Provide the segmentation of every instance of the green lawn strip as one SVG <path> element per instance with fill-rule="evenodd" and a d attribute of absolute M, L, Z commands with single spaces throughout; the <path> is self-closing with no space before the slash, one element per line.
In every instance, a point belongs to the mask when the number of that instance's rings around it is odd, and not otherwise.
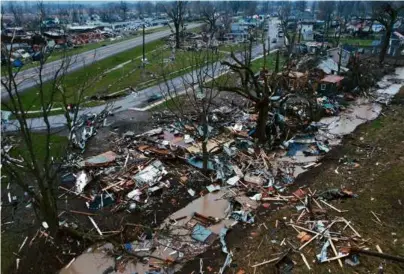
<path fill-rule="evenodd" d="M 67 137 L 54 134 L 50 135 L 50 156 L 57 158 L 63 157 L 66 152 L 66 148 L 68 144 L 68 141 Z M 44 161 L 46 154 L 46 134 L 32 133 L 31 132 L 33 145 L 34 154 L 38 157 L 38 161 Z M 23 141 L 18 142 L 19 145 L 11 149 L 10 154 L 13 158 L 14 157 L 18 158 L 18 155 L 22 155 L 27 157 L 28 151 Z M 17 135 L 15 138 L 19 138 Z"/>
<path fill-rule="evenodd" d="M 372 41 L 375 41 L 371 39 L 367 39 L 351 38 L 341 38 L 340 41 L 340 43 L 345 44 L 356 46 L 356 45 L 363 46 L 370 46 L 372 45 Z"/>

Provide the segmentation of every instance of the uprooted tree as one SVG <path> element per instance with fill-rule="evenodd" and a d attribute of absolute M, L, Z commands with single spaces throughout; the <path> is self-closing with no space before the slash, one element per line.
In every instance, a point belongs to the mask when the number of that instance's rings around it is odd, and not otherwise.
<path fill-rule="evenodd" d="M 195 51 L 186 58 L 180 58 L 182 61 L 182 67 L 186 67 L 192 72 L 182 75 L 180 85 L 174 78 L 170 78 L 169 72 L 171 66 L 162 64 L 163 68 L 161 72 L 164 82 L 161 86 L 161 94 L 165 97 L 167 109 L 177 118 L 179 126 L 193 138 L 200 141 L 202 150 L 203 171 L 207 173 L 208 167 L 208 162 L 210 153 L 213 148 L 209 149 L 208 144 L 210 138 L 212 111 L 215 105 L 215 100 L 219 94 L 215 87 L 216 77 L 220 75 L 222 67 L 219 61 L 219 54 L 215 51 L 207 49 L 199 51 Z M 196 121 L 192 118 L 196 116 Z"/>
<path fill-rule="evenodd" d="M 186 11 L 187 2 L 185 1 L 175 1 L 175 2 L 168 4 L 165 6 L 166 12 L 169 18 L 173 21 L 175 38 L 175 46 L 178 50 L 179 49 L 181 45 L 181 34 L 183 33 L 184 27 L 184 18 Z"/>

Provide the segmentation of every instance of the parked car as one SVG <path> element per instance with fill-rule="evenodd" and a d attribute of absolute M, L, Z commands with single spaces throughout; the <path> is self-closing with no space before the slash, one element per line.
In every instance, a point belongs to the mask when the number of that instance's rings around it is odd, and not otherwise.
<path fill-rule="evenodd" d="M 147 100 L 148 103 L 154 102 L 159 100 L 163 98 L 164 97 L 160 94 L 154 94 L 150 96 Z"/>

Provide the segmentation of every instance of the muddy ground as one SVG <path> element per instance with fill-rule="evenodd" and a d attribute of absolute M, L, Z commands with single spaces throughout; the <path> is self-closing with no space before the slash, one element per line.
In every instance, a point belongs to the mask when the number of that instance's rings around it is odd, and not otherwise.
<path fill-rule="evenodd" d="M 378 119 L 361 126 L 353 133 L 346 136 L 341 146 L 335 148 L 323 158 L 321 165 L 299 176 L 291 191 L 303 186 L 308 186 L 313 190 L 319 191 L 343 186 L 358 194 L 358 198 L 331 202 L 334 206 L 341 210 L 349 210 L 343 214 L 328 209 L 329 216 L 342 216 L 351 221 L 354 227 L 368 242 L 369 249 L 375 251 L 378 244 L 384 253 L 404 257 L 404 129 L 404 89 L 403 87 L 391 105 L 384 108 L 383 113 Z M 281 224 L 284 219 L 296 218 L 299 214 L 293 205 L 280 209 L 273 206 L 268 209 L 261 207 L 257 213 L 255 225 L 239 225 L 227 234 L 226 240 L 228 248 L 233 252 L 234 256 L 231 266 L 225 273 L 289 273 L 281 272 L 274 264 L 268 264 L 254 268 L 250 266 L 272 259 L 287 248 L 279 246 L 284 238 L 288 239 L 292 245 L 300 246 L 296 232 L 292 228 Z M 353 267 L 345 264 L 342 270 L 336 261 L 319 265 L 315 260 L 315 254 L 319 253 L 320 246 L 312 244 L 302 250 L 312 269 L 311 273 L 377 273 L 381 265 L 386 273 L 404 273 L 404 264 L 364 255 L 359 256 L 360 265 Z M 200 259 L 203 259 L 203 273 L 218 273 L 225 260 L 225 255 L 221 251 L 220 243 L 216 243 L 209 251 L 199 256 L 184 267 L 181 273 L 199 273 L 200 267 Z M 294 263 L 293 273 L 310 273 L 299 254 L 292 251 L 288 256 Z M 345 156 L 357 160 L 360 166 L 347 168 L 339 163 L 339 159 Z M 383 225 L 379 224 L 375 221 L 371 211 L 379 215 Z M 277 219 L 280 224 L 278 228 L 274 228 Z M 334 171 L 338 167 L 339 175 Z"/>

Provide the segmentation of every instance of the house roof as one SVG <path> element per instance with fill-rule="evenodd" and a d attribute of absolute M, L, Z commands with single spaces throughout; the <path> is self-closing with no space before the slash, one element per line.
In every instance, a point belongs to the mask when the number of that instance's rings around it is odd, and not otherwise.
<path fill-rule="evenodd" d="M 334 72 L 338 71 L 338 65 L 332 58 L 328 58 L 326 59 L 321 61 L 317 68 L 322 70 L 324 73 L 328 74 L 332 74 L 334 70 Z M 345 71 L 348 69 L 341 67 L 342 72 L 343 71 Z"/>
<path fill-rule="evenodd" d="M 332 83 L 337 83 L 344 79 L 344 77 L 336 75 L 327 75 L 326 77 L 321 80 L 321 82 Z"/>
<path fill-rule="evenodd" d="M 300 72 L 296 71 L 290 71 L 288 75 L 289 78 L 300 78 L 306 75 L 305 74 L 305 73 Z M 283 73 L 281 72 L 279 72 L 278 75 L 283 75 Z"/>

